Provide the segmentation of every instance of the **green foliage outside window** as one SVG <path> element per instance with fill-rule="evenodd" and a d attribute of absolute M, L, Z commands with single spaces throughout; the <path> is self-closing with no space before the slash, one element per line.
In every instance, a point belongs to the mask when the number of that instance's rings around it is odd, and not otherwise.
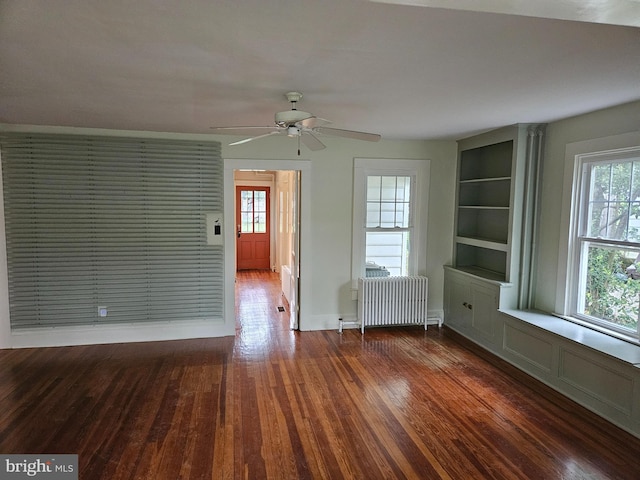
<path fill-rule="evenodd" d="M 587 281 L 584 313 L 613 323 L 625 328 L 637 331 L 640 299 L 640 267 L 636 275 L 634 260 L 624 250 L 596 247 L 589 248 Z"/>

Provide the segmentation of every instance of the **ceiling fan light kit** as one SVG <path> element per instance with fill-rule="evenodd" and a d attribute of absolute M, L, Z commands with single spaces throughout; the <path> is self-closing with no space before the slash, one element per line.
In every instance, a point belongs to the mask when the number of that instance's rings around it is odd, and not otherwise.
<path fill-rule="evenodd" d="M 301 100 L 303 95 L 295 91 L 284 94 L 291 105 L 291 110 L 275 113 L 275 126 L 217 127 L 212 127 L 212 131 L 218 134 L 241 135 L 250 135 L 254 132 L 265 132 L 242 140 L 230 143 L 230 146 L 243 144 L 258 139 L 274 135 L 284 135 L 298 138 L 298 143 L 302 142 L 307 148 L 314 151 L 326 148 L 324 144 L 317 138 L 315 134 L 341 137 L 376 142 L 382 137 L 377 134 L 326 127 L 322 126 L 331 123 L 330 121 L 317 117 L 307 112 L 296 110 L 297 102 Z M 301 151 L 298 147 L 298 156 Z"/>

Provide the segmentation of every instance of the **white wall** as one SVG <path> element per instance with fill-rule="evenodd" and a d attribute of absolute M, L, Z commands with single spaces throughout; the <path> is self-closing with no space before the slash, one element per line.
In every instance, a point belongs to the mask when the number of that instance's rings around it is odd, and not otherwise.
<path fill-rule="evenodd" d="M 456 144 L 452 141 L 401 141 L 383 140 L 373 143 L 336 138 L 326 138 L 327 150 L 311 152 L 303 147 L 301 158 L 310 159 L 312 176 L 310 217 L 311 259 L 303 259 L 310 273 L 311 298 L 300 299 L 308 304 L 309 318 L 301 323 L 301 330 L 336 329 L 338 316 L 355 314 L 357 304 L 350 298 L 353 164 L 354 157 L 431 159 L 431 175 L 427 243 L 427 274 L 430 278 L 429 311 L 441 312 L 443 303 L 443 265 L 451 262 L 456 158 Z M 535 308 L 553 312 L 556 299 L 558 252 L 565 147 L 567 143 L 640 130 L 640 101 L 628 104 L 554 122 L 548 124 L 543 171 L 536 281 Z M 161 133 L 83 130 L 60 128 L 7 126 L 3 128 L 66 133 L 90 133 L 137 136 L 144 134 L 162 138 L 214 139 L 222 142 L 222 158 L 285 159 L 298 160 L 296 142 L 288 138 L 274 137 L 233 147 L 227 145 L 234 137 Z M 0 277 L 0 338 L 7 336 L 8 312 L 6 289 L 6 263 Z M 0 226 L 0 247 L 4 239 L 4 222 Z"/>
<path fill-rule="evenodd" d="M 563 183 L 565 163 L 565 148 L 568 143 L 621 134 L 640 130 L 640 101 L 610 108 L 550 123 L 547 127 L 546 144 L 543 166 L 541 191 L 542 197 L 540 212 L 537 266 L 534 299 L 535 308 L 552 313 L 555 308 L 557 292 L 558 249 L 561 229 L 561 208 L 563 196 Z"/>
<path fill-rule="evenodd" d="M 322 138 L 328 149 L 312 153 L 303 147 L 302 157 L 297 157 L 297 143 L 289 138 L 275 137 L 232 147 L 227 145 L 235 137 L 168 133 L 117 131 L 106 130 L 0 125 L 2 130 L 35 131 L 53 133 L 71 133 L 202 140 L 219 140 L 222 145 L 222 158 L 235 159 L 295 160 L 301 158 L 310 159 L 311 169 L 310 235 L 311 251 L 303 261 L 303 275 L 310 274 L 307 298 L 302 298 L 308 313 L 299 326 L 303 330 L 332 329 L 337 328 L 339 316 L 355 315 L 357 305 L 351 298 L 350 280 L 351 276 L 353 157 L 431 159 L 431 177 L 427 239 L 427 274 L 430 278 L 429 311 L 439 315 L 443 308 L 443 264 L 451 262 L 456 154 L 456 144 L 452 141 L 395 141 L 383 140 L 373 143 L 337 138 Z M 156 329 L 152 332 L 131 327 L 129 333 L 120 327 L 104 334 L 94 332 L 79 332 L 72 338 L 53 334 L 29 341 L 31 345 L 98 343 L 113 341 L 138 341 L 170 338 L 179 334 L 171 330 Z M 10 338 L 6 264 L 0 255 L 0 348 L 25 345 Z M 193 326 L 193 336 L 226 335 L 233 334 L 233 324 L 219 327 Z M 0 248 L 4 241 L 4 221 L 0 226 Z M 189 337 L 189 331 L 181 331 L 180 336 Z"/>
<path fill-rule="evenodd" d="M 311 275 L 311 298 L 302 298 L 300 302 L 310 302 L 310 318 L 301 319 L 300 329 L 304 330 L 337 329 L 339 316 L 353 316 L 356 312 L 356 304 L 351 297 L 351 276 L 353 161 L 354 157 L 431 159 L 431 176 L 427 238 L 427 275 L 430 279 L 429 286 L 429 312 L 440 315 L 443 308 L 443 264 L 450 263 L 452 254 L 453 210 L 456 161 L 456 143 L 452 141 L 398 141 L 382 140 L 376 143 L 372 143 L 343 139 L 322 137 L 327 149 L 315 152 L 303 148 L 300 157 L 311 160 L 311 243 L 312 259 L 303 259 L 303 276 L 305 263 Z M 258 141 L 232 147 L 227 146 L 233 137 L 218 137 L 222 142 L 222 158 L 297 159 L 297 145 L 294 140 L 280 137 L 271 137 Z"/>

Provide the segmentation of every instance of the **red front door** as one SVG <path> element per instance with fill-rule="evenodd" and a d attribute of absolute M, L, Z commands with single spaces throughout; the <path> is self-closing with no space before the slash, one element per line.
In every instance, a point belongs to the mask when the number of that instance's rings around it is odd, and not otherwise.
<path fill-rule="evenodd" d="M 236 193 L 237 270 L 251 269 L 270 269 L 270 242 L 269 187 L 236 186 Z"/>

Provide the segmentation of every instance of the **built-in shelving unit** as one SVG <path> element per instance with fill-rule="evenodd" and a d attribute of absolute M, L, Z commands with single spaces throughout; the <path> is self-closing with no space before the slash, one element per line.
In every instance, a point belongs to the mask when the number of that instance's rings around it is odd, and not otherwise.
<path fill-rule="evenodd" d="M 510 272 L 508 266 L 512 218 L 513 195 L 515 164 L 514 159 L 517 140 L 513 135 L 507 135 L 504 139 L 494 138 L 495 143 L 490 139 L 485 144 L 477 137 L 459 142 L 459 154 L 455 246 L 456 267 L 464 271 L 494 280 L 507 281 Z"/>
<path fill-rule="evenodd" d="M 535 203 L 534 194 L 537 182 L 537 167 L 542 149 L 544 125 L 524 125 L 520 124 L 506 127 L 458 141 L 458 159 L 453 256 L 453 264 L 447 267 L 445 278 L 445 322 L 448 316 L 454 326 L 464 326 L 464 321 L 455 322 L 459 314 L 469 315 L 464 308 L 458 312 L 458 303 L 464 306 L 474 303 L 470 300 L 480 290 L 500 288 L 494 295 L 497 303 L 485 302 L 487 308 L 527 308 L 529 301 L 528 278 L 534 232 Z"/>

